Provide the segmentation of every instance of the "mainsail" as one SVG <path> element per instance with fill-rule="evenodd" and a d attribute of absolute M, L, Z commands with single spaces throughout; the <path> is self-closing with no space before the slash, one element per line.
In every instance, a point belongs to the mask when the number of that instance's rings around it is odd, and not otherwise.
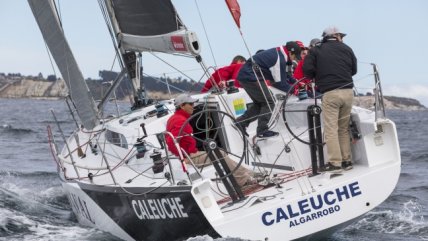
<path fill-rule="evenodd" d="M 69 90 L 69 93 L 76 107 L 79 116 L 85 128 L 92 129 L 97 123 L 97 119 L 95 103 L 89 91 L 89 89 L 79 68 L 68 44 L 64 35 L 59 19 L 55 10 L 54 3 L 50 0 L 28 0 L 30 6 L 41 31 L 44 39 L 60 71 L 62 76 L 66 83 Z"/>
<path fill-rule="evenodd" d="M 170 0 L 106 0 L 109 14 L 120 47 L 129 51 L 141 52 L 148 51 L 171 53 L 189 53 L 193 55 L 199 55 L 200 49 L 197 37 L 195 33 L 187 30 L 183 24 L 174 7 Z"/>

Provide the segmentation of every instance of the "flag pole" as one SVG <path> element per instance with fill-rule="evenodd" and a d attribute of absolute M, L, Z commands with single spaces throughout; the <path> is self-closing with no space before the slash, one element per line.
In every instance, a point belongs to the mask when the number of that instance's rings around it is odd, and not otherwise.
<path fill-rule="evenodd" d="M 238 28 L 241 38 L 242 39 L 246 49 L 250 56 L 250 58 L 252 62 L 252 68 L 255 75 L 258 81 L 259 87 L 267 103 L 268 101 L 266 95 L 261 85 L 261 82 L 256 72 L 257 71 L 260 73 L 263 79 L 264 84 L 268 87 L 267 83 L 262 71 L 260 69 L 256 62 L 254 61 L 253 56 L 244 37 L 240 27 L 240 17 L 241 15 L 240 8 L 239 4 L 237 0 L 225 0 L 225 1 L 232 16 Z M 275 100 L 272 93 L 267 93 L 271 96 L 272 100 Z M 268 104 L 269 109 L 272 114 L 272 109 L 270 105 Z"/>
<path fill-rule="evenodd" d="M 245 39 L 240 27 L 240 18 L 241 14 L 240 10 L 240 6 L 237 0 L 225 0 L 225 1 L 232 16 L 235 22 L 239 32 L 242 40 L 243 40 L 245 47 L 250 56 L 251 60 L 253 60 L 252 58 L 252 54 Z"/>

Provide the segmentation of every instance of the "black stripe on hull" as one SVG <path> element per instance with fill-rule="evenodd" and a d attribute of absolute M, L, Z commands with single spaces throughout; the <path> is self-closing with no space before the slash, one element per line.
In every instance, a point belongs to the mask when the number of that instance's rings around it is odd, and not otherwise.
<path fill-rule="evenodd" d="M 80 188 L 97 203 L 100 208 L 126 232 L 136 240 L 150 241 L 171 240 L 184 240 L 190 237 L 207 234 L 214 238 L 221 237 L 215 231 L 206 219 L 190 192 L 191 188 L 187 186 L 167 187 L 161 187 L 155 190 L 152 188 L 126 188 L 126 193 L 122 188 L 92 185 L 79 183 Z M 143 195 L 134 195 L 130 193 L 148 193 Z"/>

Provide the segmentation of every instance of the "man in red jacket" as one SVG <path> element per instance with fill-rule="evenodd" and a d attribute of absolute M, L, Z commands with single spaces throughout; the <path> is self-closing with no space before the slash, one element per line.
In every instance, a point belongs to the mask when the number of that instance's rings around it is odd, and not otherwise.
<path fill-rule="evenodd" d="M 235 80 L 242 66 L 246 61 L 246 59 L 242 56 L 238 55 L 233 58 L 232 63 L 228 66 L 223 67 L 216 70 L 206 82 L 204 86 L 201 91 L 201 93 L 205 93 L 215 86 L 221 89 L 222 88 L 224 87 L 224 81 L 230 80 L 234 80 L 235 87 L 240 87 L 239 82 Z"/>
<path fill-rule="evenodd" d="M 178 139 L 179 147 L 189 155 L 196 166 L 203 166 L 212 163 L 204 163 L 207 159 L 207 152 L 198 150 L 196 146 L 196 140 L 192 137 L 193 131 L 193 127 L 187 122 L 186 124 L 187 119 L 193 114 L 194 104 L 197 100 L 186 94 L 180 94 L 175 100 L 176 111 L 167 121 L 166 131 L 170 132 L 174 137 Z M 233 174 L 239 186 L 241 187 L 257 183 L 253 176 L 252 172 L 241 165 Z M 179 157 L 180 156 L 173 140 L 170 135 L 166 135 L 166 142 L 169 150 L 175 155 Z M 230 170 L 234 170 L 237 165 L 237 163 L 231 159 L 223 152 L 221 152 Z M 183 153 L 185 163 L 189 163 L 189 161 Z"/>
<path fill-rule="evenodd" d="M 308 96 L 312 98 L 316 98 L 315 97 L 319 98 L 320 94 L 316 88 L 315 89 L 315 93 L 313 93 L 313 90 L 309 84 L 311 81 L 311 79 L 305 77 L 303 72 L 303 68 L 304 60 L 306 56 L 306 53 L 299 62 L 293 74 L 293 76 L 296 80 L 301 82 L 299 84 L 295 85 L 294 94 L 294 95 L 298 96 L 299 94 L 299 90 L 300 88 L 304 88 L 307 93 Z M 303 45 L 303 42 L 302 45 L 306 50 L 307 51 L 315 46 L 320 43 L 320 39 L 315 38 L 313 39 L 312 39 L 308 48 Z M 300 40 L 295 42 L 300 42 L 301 44 Z"/>

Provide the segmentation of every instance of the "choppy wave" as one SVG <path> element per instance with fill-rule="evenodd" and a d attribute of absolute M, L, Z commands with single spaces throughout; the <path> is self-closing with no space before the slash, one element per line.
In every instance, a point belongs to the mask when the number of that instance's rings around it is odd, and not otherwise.
<path fill-rule="evenodd" d="M 0 131 L 4 133 L 13 134 L 28 134 L 34 132 L 32 129 L 26 128 L 22 128 L 14 127 L 10 124 L 4 124 L 0 126 Z"/>
<path fill-rule="evenodd" d="M 33 222 L 25 216 L 22 215 L 13 210 L 9 210 L 1 208 L 0 211 L 0 236 L 3 237 L 11 236 L 17 234 L 23 235 L 29 232 L 29 228 L 31 227 Z"/>
<path fill-rule="evenodd" d="M 426 152 L 420 153 L 415 153 L 412 158 L 412 161 L 417 162 L 428 162 L 428 152 L 424 151 Z"/>
<path fill-rule="evenodd" d="M 110 235 L 105 233 L 91 228 L 76 226 L 75 223 L 67 220 L 52 220 L 42 219 L 38 217 L 29 215 L 15 210 L 10 210 L 0 209 L 0 237 L 4 237 L 8 240 L 24 240 L 28 241 L 53 240 L 71 241 L 80 240 L 117 240 Z"/>
<path fill-rule="evenodd" d="M 1 172 L 0 195 L 0 237 L 5 237 L 9 240 L 100 240 L 104 239 L 90 238 L 98 236 L 103 233 L 88 228 L 84 228 L 76 225 L 76 221 L 72 212 L 65 194 L 60 186 L 54 186 L 52 187 L 28 185 L 29 179 L 46 178 L 51 180 L 52 174 L 43 172 L 26 174 L 22 173 L 13 173 Z M 23 182 L 17 184 L 16 178 L 27 179 Z"/>
<path fill-rule="evenodd" d="M 428 192 L 428 186 L 417 186 L 409 188 L 409 191 L 426 192 L 424 193 Z"/>
<path fill-rule="evenodd" d="M 49 172 L 37 171 L 29 173 L 27 172 L 12 171 L 8 171 L 0 170 L 0 177 L 5 177 L 9 176 L 27 178 L 34 178 L 53 177 L 57 177 L 58 174 L 55 172 Z"/>
<path fill-rule="evenodd" d="M 385 210 L 383 211 L 374 211 L 370 212 L 361 220 L 347 229 L 347 231 L 358 230 L 358 232 L 366 232 L 384 234 L 395 234 L 401 236 L 402 238 L 407 236 L 416 237 L 422 240 L 428 240 L 428 222 L 424 220 L 424 216 L 422 213 L 423 207 L 418 202 L 410 200 L 402 204 L 402 208 L 398 211 Z"/>
<path fill-rule="evenodd" d="M 392 194 L 388 199 L 388 201 L 392 202 L 398 205 L 400 205 L 409 201 L 409 200 L 413 201 L 417 199 L 417 197 L 407 194 Z"/>
<path fill-rule="evenodd" d="M 73 120 L 59 120 L 56 122 L 53 120 L 43 120 L 39 122 L 42 123 L 46 125 L 56 125 L 57 123 L 62 124 L 66 124 L 73 123 Z"/>
<path fill-rule="evenodd" d="M 8 208 L 14 208 L 17 206 L 23 206 L 27 208 L 45 204 L 47 208 L 51 207 L 59 209 L 69 209 L 69 204 L 65 194 L 62 189 L 58 181 L 57 173 L 45 172 L 41 172 L 25 173 L 5 171 L 0 171 L 0 198 L 1 206 Z M 55 183 L 57 185 L 52 185 L 51 183 Z"/>
<path fill-rule="evenodd" d="M 46 188 L 46 186 L 53 186 L 51 185 L 46 185 L 46 183 L 56 183 L 58 187 L 60 184 L 58 180 L 58 174 L 55 172 L 38 171 L 30 172 L 24 172 L 5 170 L 0 170 L 0 182 L 1 180 L 0 186 L 9 183 L 16 184 L 20 184 L 23 186 L 33 185 L 42 187 Z"/>

